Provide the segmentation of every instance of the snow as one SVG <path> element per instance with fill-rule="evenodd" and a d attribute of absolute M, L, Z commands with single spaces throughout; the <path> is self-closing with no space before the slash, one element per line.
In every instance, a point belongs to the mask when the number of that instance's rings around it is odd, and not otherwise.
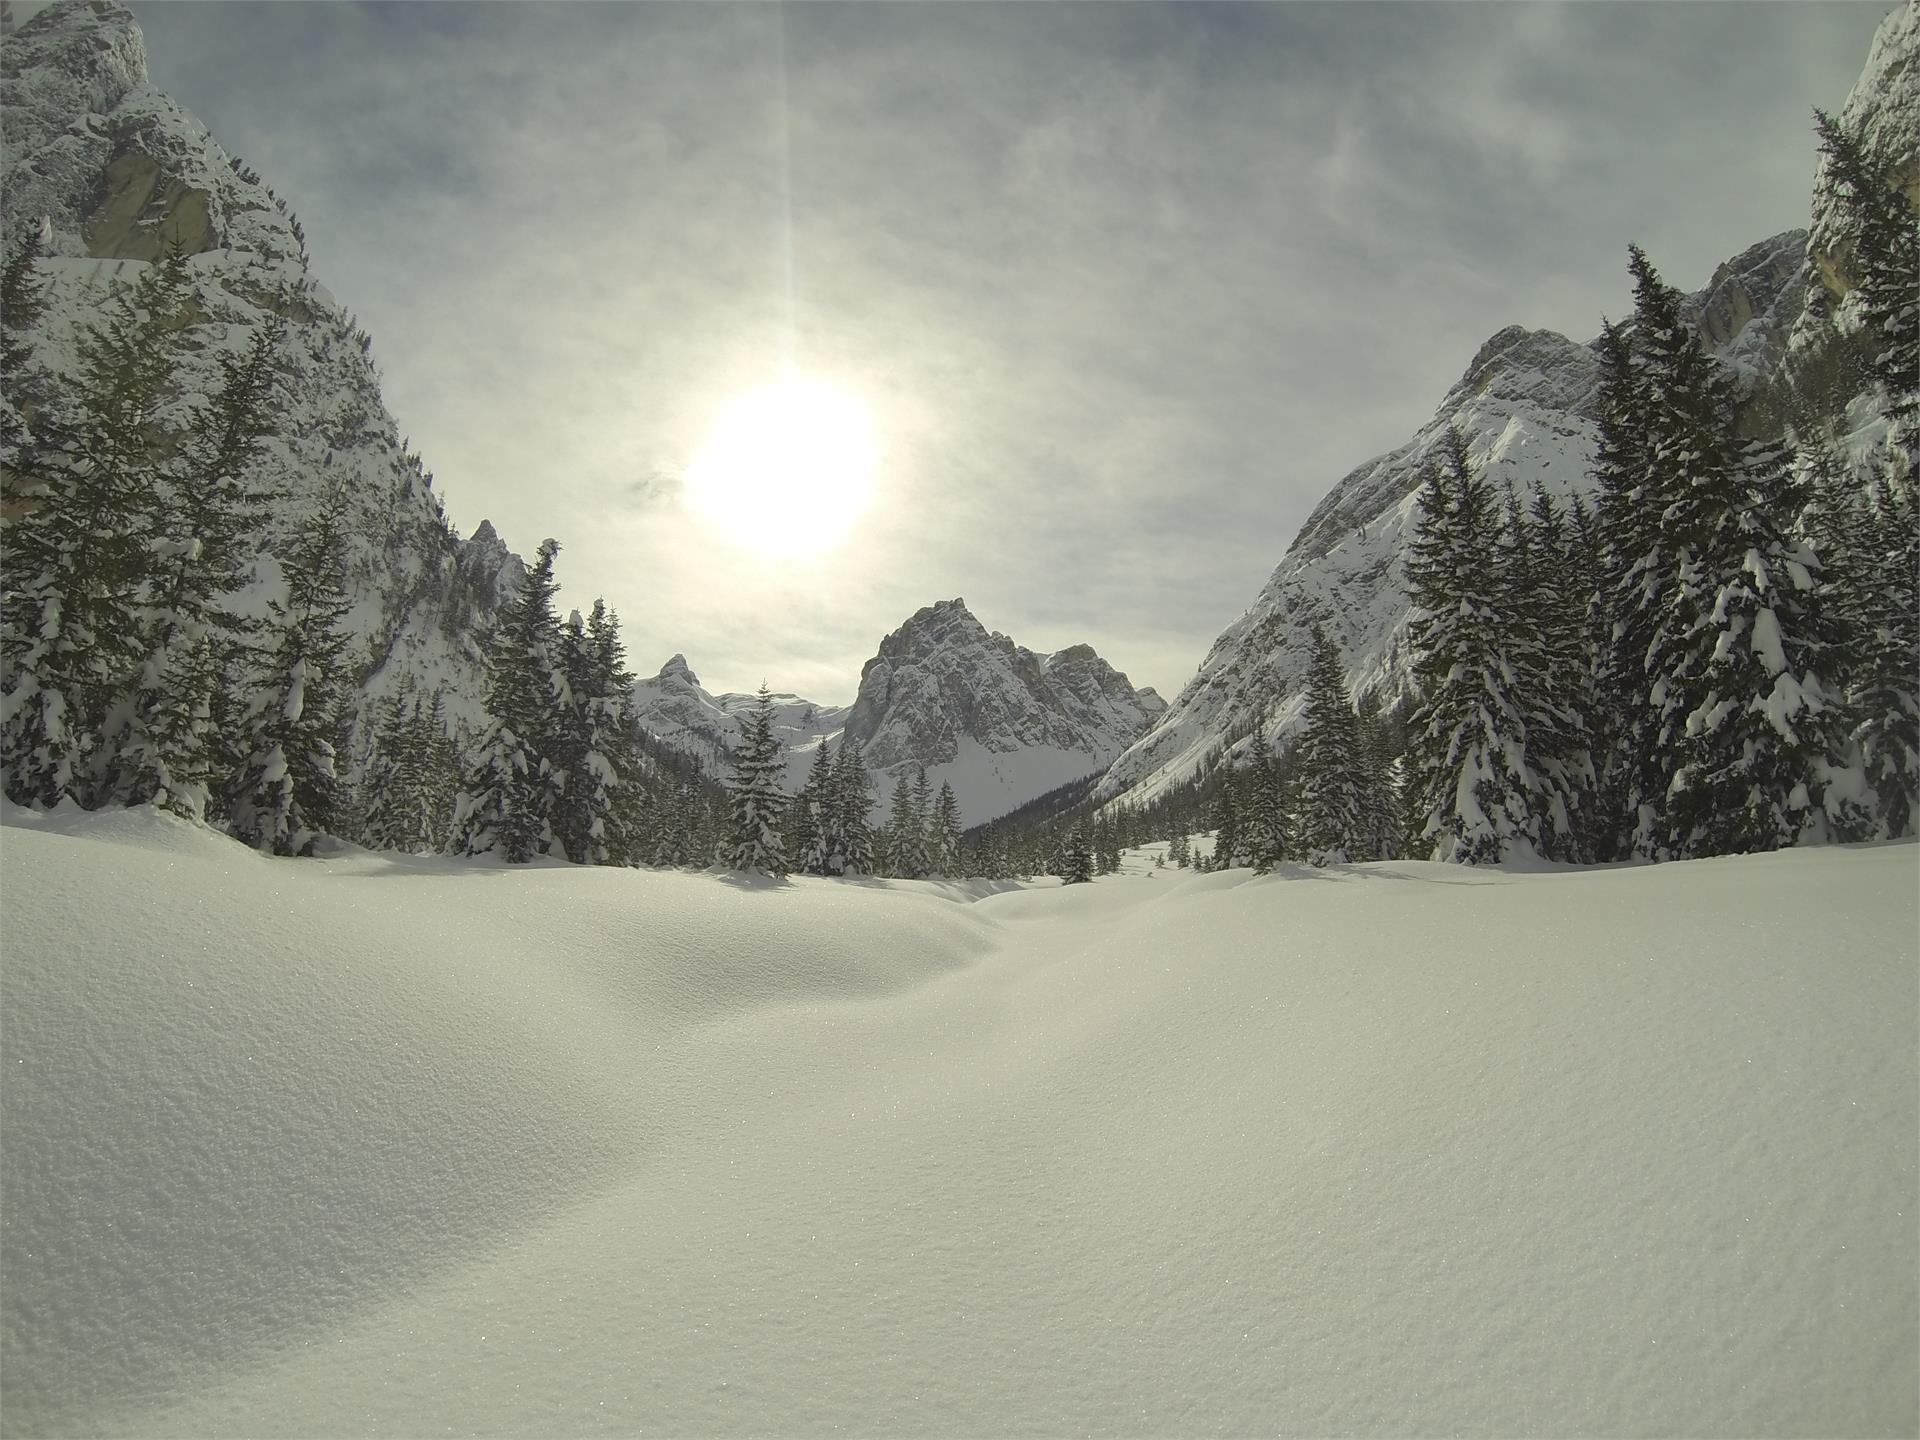
<path fill-rule="evenodd" d="M 1916 1414 L 1916 859 L 1914 845 L 1806 851 L 1647 868 L 1519 873 L 1412 864 L 1196 875 L 1131 855 L 1125 873 L 1083 887 L 831 882 L 402 859 L 341 847 L 319 862 L 275 861 L 155 813 L 7 813 L 0 841 L 6 907 L 0 1038 L 5 1067 L 4 1428 L 8 1434 L 1429 1433 L 1914 1434 Z"/>

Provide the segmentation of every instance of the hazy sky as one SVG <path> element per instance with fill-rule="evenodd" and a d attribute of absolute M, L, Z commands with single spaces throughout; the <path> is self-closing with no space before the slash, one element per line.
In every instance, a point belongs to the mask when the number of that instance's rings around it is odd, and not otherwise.
<path fill-rule="evenodd" d="M 390 407 L 427 462 L 463 534 L 488 517 L 521 554 L 556 535 L 565 601 L 603 594 L 622 614 L 636 671 L 682 650 L 710 688 L 781 688 L 844 703 L 880 637 L 922 604 L 962 594 L 984 623 L 1039 651 L 1082 641 L 1171 698 L 1224 625 L 1248 605 L 1315 502 L 1352 466 L 1408 438 L 1490 334 L 1511 322 L 1587 337 L 1627 307 L 1624 247 L 1638 240 L 1673 283 L 1697 289 L 1721 259 L 1805 219 L 1814 158 L 1809 108 L 1841 104 L 1887 4 L 1378 4 L 546 4 L 138 3 L 153 76 L 285 196 L 304 222 L 318 277 L 371 329 Z M 837 550 L 805 560 L 767 560 L 706 530 L 683 504 L 678 478 L 726 400 L 776 372 L 786 358 L 863 396 L 878 429 L 880 500 Z"/>

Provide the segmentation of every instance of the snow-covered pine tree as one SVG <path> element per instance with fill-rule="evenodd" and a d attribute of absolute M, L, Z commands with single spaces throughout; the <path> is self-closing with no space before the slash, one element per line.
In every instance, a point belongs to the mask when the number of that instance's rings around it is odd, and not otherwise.
<path fill-rule="evenodd" d="M 788 862 L 780 832 L 780 822 L 787 798 L 781 784 L 783 770 L 780 741 L 774 732 L 771 695 L 763 681 L 755 708 L 744 723 L 742 738 L 735 751 L 729 784 L 731 829 L 728 862 L 730 869 L 779 876 L 788 873 Z"/>
<path fill-rule="evenodd" d="M 1374 847 L 1365 834 L 1369 795 L 1358 724 L 1348 690 L 1340 651 L 1320 624 L 1312 629 L 1304 728 L 1300 742 L 1300 801 L 1299 824 L 1305 860 L 1317 866 L 1367 858 Z"/>
<path fill-rule="evenodd" d="M 411 807 L 406 793 L 403 766 L 414 739 L 409 693 L 402 691 L 386 697 L 375 710 L 371 745 L 361 771 L 359 785 L 362 795 L 360 808 L 361 842 L 373 849 L 400 851 L 411 850 Z"/>
<path fill-rule="evenodd" d="M 905 851 L 901 859 L 913 878 L 926 877 L 932 869 L 930 830 L 932 792 L 929 778 L 924 766 L 916 766 L 911 795 L 911 823 L 906 832 Z"/>
<path fill-rule="evenodd" d="M 1863 766 L 1875 834 L 1893 839 L 1920 833 L 1920 513 L 1912 471 L 1906 483 L 1890 484 L 1883 477 L 1876 482 L 1868 510 L 1862 554 L 1855 558 L 1862 574 L 1860 615 L 1862 635 L 1852 697 L 1853 741 Z"/>
<path fill-rule="evenodd" d="M 1629 263 L 1636 282 L 1636 340 L 1646 391 L 1648 487 L 1664 501 L 1658 545 L 1665 583 L 1648 658 L 1656 745 L 1668 771 L 1663 813 L 1652 837 L 1654 858 L 1767 850 L 1792 843 L 1821 816 L 1826 767 L 1841 746 L 1844 718 L 1826 684 L 1831 636 L 1818 595 L 1819 562 L 1812 549 L 1788 534 L 1804 504 L 1782 444 L 1738 438 L 1735 389 L 1730 376 L 1701 349 L 1681 310 L 1681 299 L 1634 246 Z"/>
<path fill-rule="evenodd" d="M 1249 865 L 1259 874 L 1270 873 L 1272 867 L 1286 858 L 1286 819 L 1281 808 L 1274 762 L 1262 725 L 1256 724 L 1251 736 L 1249 762 L 1242 775 L 1239 799 L 1237 842 L 1232 852 L 1233 866 Z"/>
<path fill-rule="evenodd" d="M 291 856 L 310 855 L 316 838 L 333 832 L 341 799 L 335 741 L 341 732 L 347 681 L 344 658 L 348 638 L 339 626 L 351 603 L 345 591 L 344 492 L 336 486 L 297 533 L 282 566 L 287 588 L 286 601 L 269 601 L 273 622 L 270 643 L 257 653 L 256 676 L 245 732 L 245 758 L 227 793 L 228 831 L 254 848 Z"/>
<path fill-rule="evenodd" d="M 1625 327 L 1608 321 L 1600 339 L 1599 438 L 1593 470 L 1599 494 L 1595 531 L 1599 545 L 1597 593 L 1589 612 L 1589 642 L 1597 647 L 1595 703 L 1588 716 L 1596 762 L 1596 794 L 1586 835 L 1587 851 L 1598 861 L 1651 853 L 1669 776 L 1654 737 L 1657 718 L 1647 660 L 1654 643 L 1667 572 L 1661 561 L 1660 519 L 1668 500 L 1654 490 L 1649 458 L 1650 402 Z"/>
<path fill-rule="evenodd" d="M 149 540 L 160 532 L 162 458 L 152 442 L 176 398 L 176 374 L 191 283 L 184 260 L 171 251 L 111 299 L 99 319 L 79 330 L 76 368 L 59 391 L 59 414 L 36 416 L 36 441 L 25 461 L 33 466 L 31 507 L 7 527 L 7 588 L 0 618 L 0 763 L 6 794 L 18 803 L 51 806 L 70 796 L 91 807 L 98 800 L 98 767 L 109 705 L 126 692 L 141 669 L 142 602 L 155 562 Z"/>
<path fill-rule="evenodd" d="M 925 872 L 917 836 L 918 826 L 914 811 L 912 788 L 905 774 L 897 778 L 892 794 L 884 847 L 884 873 L 893 878 L 915 879 L 922 878 Z"/>
<path fill-rule="evenodd" d="M 830 857 L 842 851 L 834 794 L 835 777 L 834 760 L 829 744 L 823 739 L 818 746 L 806 783 L 790 809 L 805 815 L 805 822 L 795 830 L 799 846 L 794 852 L 796 865 L 802 873 L 822 876 L 836 873 L 830 864 Z"/>
<path fill-rule="evenodd" d="M 834 815 L 838 830 L 839 848 L 828 857 L 832 873 L 862 876 L 874 874 L 875 860 L 871 824 L 871 793 L 860 745 L 849 735 L 843 735 L 835 764 Z"/>
<path fill-rule="evenodd" d="M 496 853 L 511 863 L 523 863 L 550 849 L 557 796 L 556 778 L 543 747 L 559 700 L 554 682 L 559 627 L 552 603 L 558 588 L 553 575 L 559 542 L 544 539 L 514 598 L 502 608 L 488 657 L 487 726 L 455 807 L 450 848 L 457 855 L 476 856 Z"/>
<path fill-rule="evenodd" d="M 130 686 L 110 707 L 99 761 L 98 803 L 122 805 L 152 803 L 195 819 L 205 817 L 219 763 L 215 725 L 231 657 L 238 651 L 244 623 L 227 602 L 247 581 L 268 496 L 259 471 L 260 450 L 273 425 L 274 393 L 284 322 L 272 315 L 253 331 L 246 351 L 221 355 L 222 385 L 211 403 L 193 410 L 185 442 L 171 467 L 178 482 L 156 490 L 157 532 L 150 545 L 152 570 L 143 598 L 139 644 L 145 656 Z"/>
<path fill-rule="evenodd" d="M 943 781 L 935 797 L 929 826 L 930 856 L 933 872 L 945 878 L 957 878 L 965 874 L 961 842 L 963 831 L 956 796 L 949 782 Z"/>
<path fill-rule="evenodd" d="M 633 711 L 631 696 L 634 677 L 628 669 L 617 615 L 597 597 L 585 623 L 588 651 L 592 661 L 593 694 L 586 713 L 593 786 L 588 802 L 592 858 L 598 863 L 628 866 L 641 864 L 646 851 L 648 794 L 640 723 Z"/>
<path fill-rule="evenodd" d="M 1218 786 L 1213 806 L 1214 843 L 1208 869 L 1223 870 L 1236 863 L 1234 858 L 1240 847 L 1240 802 L 1238 778 L 1231 762 L 1223 759 L 1217 770 Z"/>
<path fill-rule="evenodd" d="M 1537 828 L 1529 802 L 1536 786 L 1527 771 L 1524 717 L 1508 687 L 1510 671 L 1503 644 L 1500 578 L 1486 562 L 1497 543 L 1497 522 L 1489 489 L 1470 461 L 1465 438 L 1457 428 L 1448 429 L 1440 464 L 1430 464 L 1421 495 L 1422 513 L 1406 568 L 1413 613 L 1408 626 L 1418 704 L 1410 726 L 1409 751 L 1418 825 L 1416 853 L 1456 863 L 1493 863 L 1535 850 Z"/>
<path fill-rule="evenodd" d="M 1507 492 L 1502 600 L 1503 638 L 1510 670 L 1509 688 L 1522 708 L 1527 740 L 1526 767 L 1536 786 L 1531 802 L 1537 825 L 1540 852 L 1561 861 L 1586 861 L 1583 833 L 1595 786 L 1586 715 L 1593 704 L 1585 640 L 1589 593 L 1584 589 L 1565 516 L 1543 487 L 1536 484 L 1529 506 L 1523 511 L 1513 490 Z"/>
<path fill-rule="evenodd" d="M 1370 860 L 1399 859 L 1403 851 L 1402 803 L 1396 787 L 1394 755 L 1386 717 L 1381 712 L 1377 694 L 1368 691 L 1359 698 L 1355 712 L 1361 786 L 1360 852 L 1354 858 Z"/>
<path fill-rule="evenodd" d="M 1817 108 L 1814 112 L 1822 157 L 1821 183 L 1836 188 L 1854 232 L 1853 268 L 1863 328 L 1872 338 L 1867 361 L 1875 378 L 1885 387 L 1889 412 L 1894 418 L 1892 444 L 1905 456 L 1904 470 L 1910 475 L 1920 456 L 1920 284 L 1920 219 L 1907 199 L 1908 183 L 1869 154 L 1863 136 Z"/>
<path fill-rule="evenodd" d="M 1090 883 L 1094 877 L 1095 858 L 1085 824 L 1075 826 L 1066 840 L 1060 860 L 1059 872 L 1064 884 Z"/>

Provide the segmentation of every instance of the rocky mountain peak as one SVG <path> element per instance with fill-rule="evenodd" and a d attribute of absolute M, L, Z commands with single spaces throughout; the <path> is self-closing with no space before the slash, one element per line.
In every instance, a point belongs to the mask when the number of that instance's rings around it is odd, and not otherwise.
<path fill-rule="evenodd" d="M 673 682 L 692 687 L 699 687 L 698 677 L 691 669 L 686 657 L 682 654 L 676 653 L 662 666 L 655 679 L 662 683 Z"/>

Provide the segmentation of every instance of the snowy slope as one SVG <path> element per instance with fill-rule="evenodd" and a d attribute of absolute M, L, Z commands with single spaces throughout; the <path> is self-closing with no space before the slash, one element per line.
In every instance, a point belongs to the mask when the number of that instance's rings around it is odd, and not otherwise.
<path fill-rule="evenodd" d="M 7 953 L 0 980 L 5 1166 L 0 1172 L 0 1425 L 9 1435 L 736 1434 L 1915 1434 L 1920 1328 L 1916 1192 L 1920 854 L 1913 845 L 1811 851 L 1644 868 L 1520 874 L 1408 863 L 1266 877 L 1149 872 L 1078 887 L 728 881 L 716 876 L 343 855 L 306 865 L 272 861 L 150 812 L 39 817 L 0 814 Z"/>
<path fill-rule="evenodd" d="M 446 688 L 450 715 L 467 726 L 480 723 L 484 680 L 478 641 L 520 565 L 486 524 L 467 542 L 453 531 L 421 458 L 409 450 L 383 400 L 368 336 L 311 274 L 297 220 L 266 182 L 219 144 L 200 121 L 149 82 L 142 34 L 130 14 L 112 0 L 60 0 L 29 18 L 0 48 L 0 186 L 8 237 L 47 216 L 53 238 L 40 272 L 48 279 L 47 309 L 35 336 L 39 358 L 57 373 L 72 366 L 75 331 L 171 242 L 190 256 L 197 297 L 184 380 L 187 394 L 214 390 L 218 355 L 241 347 L 271 311 L 288 321 L 289 335 L 280 352 L 279 441 L 273 448 L 267 479 L 282 495 L 260 540 L 268 548 L 286 540 L 330 488 L 348 495 L 348 582 L 360 601 L 346 619 L 356 638 L 349 657 L 370 698 L 408 684 Z M 263 555 L 258 611 L 277 582 L 278 568 Z"/>

